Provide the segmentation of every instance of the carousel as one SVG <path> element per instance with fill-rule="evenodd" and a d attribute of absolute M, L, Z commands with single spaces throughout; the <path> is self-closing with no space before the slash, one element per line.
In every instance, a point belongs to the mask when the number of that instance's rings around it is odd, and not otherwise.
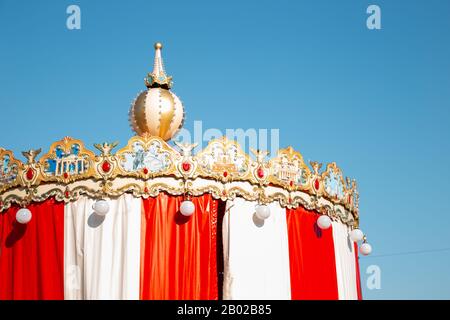
<path fill-rule="evenodd" d="M 146 89 L 137 95 L 129 111 L 130 126 L 136 134 L 124 145 L 107 142 L 94 145 L 92 150 L 80 140 L 68 137 L 54 143 L 44 152 L 40 149 L 23 152 L 22 160 L 9 151 L 0 147 L 0 299 L 184 299 L 263 299 L 362 299 L 358 259 L 358 254 L 367 255 L 372 250 L 359 226 L 358 193 L 355 180 L 345 177 L 336 163 L 305 162 L 301 154 L 290 147 L 281 150 L 270 158 L 265 150 L 251 150 L 251 154 L 245 153 L 237 142 L 224 137 L 210 141 L 205 149 L 195 152 L 195 144 L 171 141 L 183 125 L 184 109 L 182 102 L 172 91 L 172 78 L 166 74 L 161 56 L 162 44 L 156 43 L 153 71 L 145 77 Z"/>

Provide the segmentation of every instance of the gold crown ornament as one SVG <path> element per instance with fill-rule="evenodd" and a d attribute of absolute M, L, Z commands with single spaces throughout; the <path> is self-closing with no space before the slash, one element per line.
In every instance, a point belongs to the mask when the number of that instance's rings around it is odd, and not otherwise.
<path fill-rule="evenodd" d="M 172 77 L 167 75 L 165 71 L 161 54 L 162 44 L 157 42 L 154 46 L 155 50 L 154 67 L 152 72 L 148 74 L 144 81 L 148 89 L 141 92 L 133 102 L 129 112 L 129 118 L 131 127 L 134 132 L 141 136 L 147 134 L 159 137 L 166 141 L 170 140 L 182 128 L 184 121 L 184 108 L 182 103 L 178 97 L 170 90 L 172 86 Z"/>

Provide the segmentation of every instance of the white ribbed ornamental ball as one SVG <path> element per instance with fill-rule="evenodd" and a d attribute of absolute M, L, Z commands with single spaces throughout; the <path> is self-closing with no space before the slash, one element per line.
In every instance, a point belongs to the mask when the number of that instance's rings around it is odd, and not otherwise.
<path fill-rule="evenodd" d="M 270 213 L 270 208 L 266 205 L 257 205 L 255 208 L 255 212 L 257 217 L 261 220 L 264 220 L 270 217 L 271 211 Z"/>
<path fill-rule="evenodd" d="M 93 206 L 93 209 L 96 214 L 102 216 L 106 215 L 109 211 L 109 203 L 105 200 L 102 199 L 95 202 Z"/>
<path fill-rule="evenodd" d="M 16 214 L 16 218 L 17 222 L 22 224 L 26 224 L 31 220 L 32 216 L 32 214 L 30 210 L 25 208 L 21 208 L 23 209 L 19 209 Z"/>
<path fill-rule="evenodd" d="M 332 223 L 330 218 L 326 215 L 322 215 L 318 218 L 317 222 L 317 226 L 318 225 L 320 229 L 326 229 L 330 228 L 330 227 Z"/>
<path fill-rule="evenodd" d="M 188 200 L 184 200 L 181 204 L 180 209 L 180 213 L 185 216 L 191 216 L 194 212 L 195 211 L 195 207 L 192 201 Z"/>
<path fill-rule="evenodd" d="M 364 239 L 364 233 L 359 229 L 353 229 L 350 233 L 350 237 L 353 242 L 358 242 Z"/>
<path fill-rule="evenodd" d="M 372 248 L 370 244 L 368 243 L 364 243 L 360 246 L 359 250 L 361 254 L 365 256 L 369 255 L 372 251 Z"/>
<path fill-rule="evenodd" d="M 133 103 L 129 113 L 131 128 L 139 135 L 146 133 L 159 137 L 166 141 L 171 139 L 183 125 L 184 119 L 184 110 L 183 105 L 178 97 L 169 90 L 161 88 L 151 88 L 139 94 L 139 95 Z"/>

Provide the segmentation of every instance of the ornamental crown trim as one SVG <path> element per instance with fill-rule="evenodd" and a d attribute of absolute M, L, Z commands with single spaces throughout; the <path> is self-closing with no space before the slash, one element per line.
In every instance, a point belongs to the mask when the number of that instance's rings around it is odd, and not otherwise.
<path fill-rule="evenodd" d="M 96 197 L 115 197 L 130 191 L 136 196 L 155 196 L 162 191 L 172 194 L 184 194 L 199 195 L 208 192 L 224 200 L 240 196 L 250 200 L 257 200 L 262 202 L 279 201 L 282 206 L 292 208 L 302 205 L 309 209 L 320 209 L 331 216 L 337 216 L 346 221 L 358 221 L 358 206 L 359 196 L 354 179 L 344 178 L 342 171 L 334 162 L 326 165 L 325 170 L 321 171 L 322 164 L 310 161 L 310 167 L 305 163 L 302 155 L 291 147 L 279 150 L 275 157 L 267 160 L 268 152 L 259 150 L 251 150 L 253 157 L 243 151 L 237 142 L 224 137 L 210 141 L 207 147 L 195 154 L 193 150 L 197 144 L 182 144 L 175 141 L 173 146 L 157 136 L 145 135 L 131 137 L 126 146 L 114 153 L 118 143 L 95 144 L 97 154 L 87 149 L 82 141 L 67 137 L 50 145 L 49 151 L 37 159 L 42 150 L 31 150 L 24 152 L 25 163 L 15 157 L 13 152 L 0 148 L 0 212 L 14 204 L 25 205 L 33 201 L 43 201 L 49 197 L 53 196 L 62 201 L 69 202 L 84 194 Z M 330 208 L 335 208 L 333 212 L 329 213 Z"/>

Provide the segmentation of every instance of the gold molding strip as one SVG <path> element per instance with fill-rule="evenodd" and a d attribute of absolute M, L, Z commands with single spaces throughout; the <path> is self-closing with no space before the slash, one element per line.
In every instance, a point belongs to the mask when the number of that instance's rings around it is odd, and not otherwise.
<path fill-rule="evenodd" d="M 208 193 L 223 200 L 232 199 L 238 196 L 250 200 L 257 200 L 264 203 L 278 200 L 283 207 L 292 208 L 303 206 L 308 209 L 315 209 L 345 223 L 353 225 L 357 224 L 359 218 L 358 207 L 359 197 L 355 180 L 344 178 L 341 170 L 334 162 L 327 165 L 324 171 L 320 172 L 322 165 L 317 162 L 310 162 L 311 168 L 305 163 L 301 154 L 290 147 L 279 151 L 276 157 L 266 160 L 267 152 L 252 149 L 253 157 L 243 152 L 239 144 L 224 137 L 210 141 L 207 147 L 194 155 L 192 151 L 195 145 L 175 143 L 173 147 L 159 137 L 147 135 L 132 137 L 125 147 L 113 154 L 113 149 L 119 144 L 115 143 L 94 144 L 101 153 L 97 154 L 85 148 L 83 141 L 67 137 L 50 145 L 49 151 L 37 160 L 41 150 L 31 150 L 23 153 L 26 163 L 16 159 L 11 151 L 0 148 L 0 213 L 14 204 L 25 206 L 32 202 L 40 202 L 54 196 L 58 201 L 70 202 L 82 195 L 96 198 L 109 197 L 117 197 L 126 192 L 131 192 L 137 197 L 155 197 L 160 191 L 174 195 L 186 194 L 197 195 Z"/>

